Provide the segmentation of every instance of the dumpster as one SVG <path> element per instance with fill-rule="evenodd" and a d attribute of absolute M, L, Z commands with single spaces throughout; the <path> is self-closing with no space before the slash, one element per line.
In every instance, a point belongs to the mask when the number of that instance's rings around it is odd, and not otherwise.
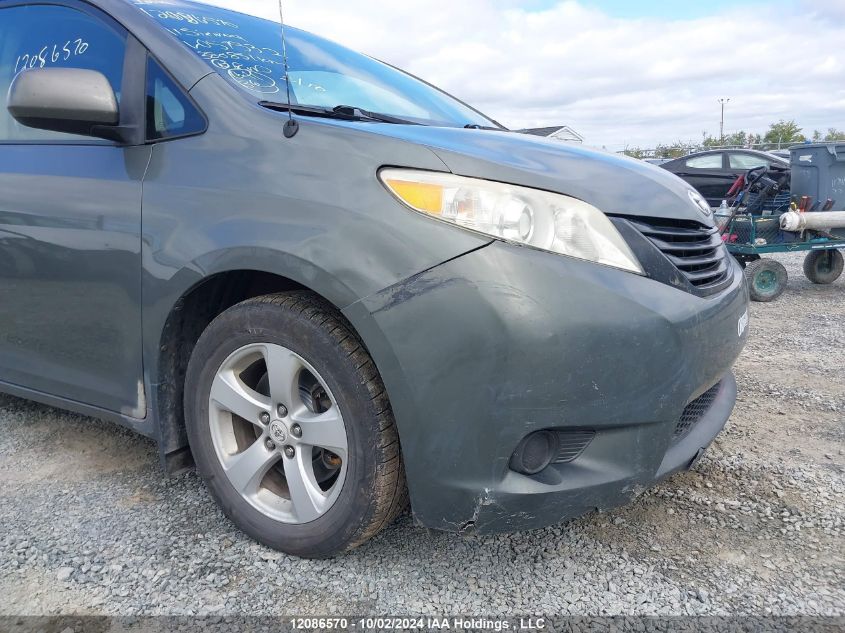
<path fill-rule="evenodd" d="M 832 210 L 845 210 L 845 142 L 837 143 L 822 143 L 797 146 L 790 149 L 792 177 L 791 192 L 794 197 L 809 196 L 823 207 L 828 200 L 833 202 Z"/>

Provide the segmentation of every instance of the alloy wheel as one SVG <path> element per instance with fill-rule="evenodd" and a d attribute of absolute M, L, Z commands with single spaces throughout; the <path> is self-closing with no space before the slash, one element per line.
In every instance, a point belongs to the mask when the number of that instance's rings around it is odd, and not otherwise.
<path fill-rule="evenodd" d="M 209 396 L 209 424 L 216 454 L 230 483 L 253 507 L 274 520 L 292 524 L 310 523 L 326 513 L 337 500 L 346 478 L 348 455 L 348 439 L 342 414 L 326 382 L 308 362 L 296 353 L 280 345 L 256 344 L 239 348 L 223 362 L 215 376 Z"/>

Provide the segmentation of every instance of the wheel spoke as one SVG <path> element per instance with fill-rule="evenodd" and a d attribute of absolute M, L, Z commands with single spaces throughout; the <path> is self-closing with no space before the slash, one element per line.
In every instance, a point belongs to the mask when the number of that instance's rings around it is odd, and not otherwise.
<path fill-rule="evenodd" d="M 256 492 L 268 470 L 280 458 L 279 454 L 266 448 L 263 441 L 260 439 L 255 442 L 245 451 L 231 458 L 228 464 L 224 465 L 227 476 L 235 488 L 243 495 L 248 496 Z"/>
<path fill-rule="evenodd" d="M 261 413 L 270 411 L 271 407 L 270 399 L 265 397 L 242 384 L 232 370 L 218 373 L 212 385 L 210 398 L 224 409 L 254 424 L 258 424 Z"/>
<path fill-rule="evenodd" d="M 302 429 L 301 443 L 310 446 L 328 449 L 346 461 L 348 443 L 344 423 L 338 412 L 337 407 L 333 406 L 329 411 L 321 414 L 313 414 L 309 412 L 300 412 L 293 416 L 293 421 L 299 424 Z"/>
<path fill-rule="evenodd" d="M 271 397 L 274 403 L 283 404 L 291 411 L 295 410 L 301 403 L 298 391 L 298 377 L 303 365 L 299 358 L 290 351 L 278 346 L 267 345 L 264 352 L 268 375 Z"/>
<path fill-rule="evenodd" d="M 306 523 L 314 520 L 325 512 L 326 498 L 320 489 L 313 475 L 313 468 L 310 458 L 310 451 L 298 450 L 294 458 L 284 460 L 284 468 L 294 513 L 299 522 Z M 304 457 L 308 457 L 307 463 Z"/>
<path fill-rule="evenodd" d="M 344 487 L 349 450 L 342 414 L 323 378 L 297 353 L 280 345 L 263 342 L 246 345 L 233 353 L 224 361 L 211 385 L 209 400 L 210 431 L 217 457 L 227 479 L 242 497 L 263 514 L 277 521 L 292 524 L 311 523 L 326 513 L 336 501 Z M 239 417 L 256 426 L 250 427 L 240 422 Z"/>

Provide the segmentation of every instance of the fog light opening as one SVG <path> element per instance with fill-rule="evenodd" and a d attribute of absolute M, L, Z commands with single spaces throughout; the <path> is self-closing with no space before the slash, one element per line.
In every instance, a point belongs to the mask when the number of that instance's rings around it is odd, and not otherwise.
<path fill-rule="evenodd" d="M 522 440 L 512 455 L 510 462 L 510 468 L 515 471 L 527 475 L 535 475 L 546 469 L 558 455 L 560 448 L 559 435 L 551 431 L 539 431 L 529 435 Z"/>

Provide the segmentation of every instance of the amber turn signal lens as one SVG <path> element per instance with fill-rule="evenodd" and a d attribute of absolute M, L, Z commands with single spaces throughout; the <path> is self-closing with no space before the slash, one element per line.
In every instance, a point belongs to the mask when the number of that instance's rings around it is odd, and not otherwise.
<path fill-rule="evenodd" d="M 412 182 L 392 179 L 384 181 L 390 190 L 408 205 L 421 211 L 434 215 L 441 215 L 443 211 L 443 187 L 438 185 Z"/>

